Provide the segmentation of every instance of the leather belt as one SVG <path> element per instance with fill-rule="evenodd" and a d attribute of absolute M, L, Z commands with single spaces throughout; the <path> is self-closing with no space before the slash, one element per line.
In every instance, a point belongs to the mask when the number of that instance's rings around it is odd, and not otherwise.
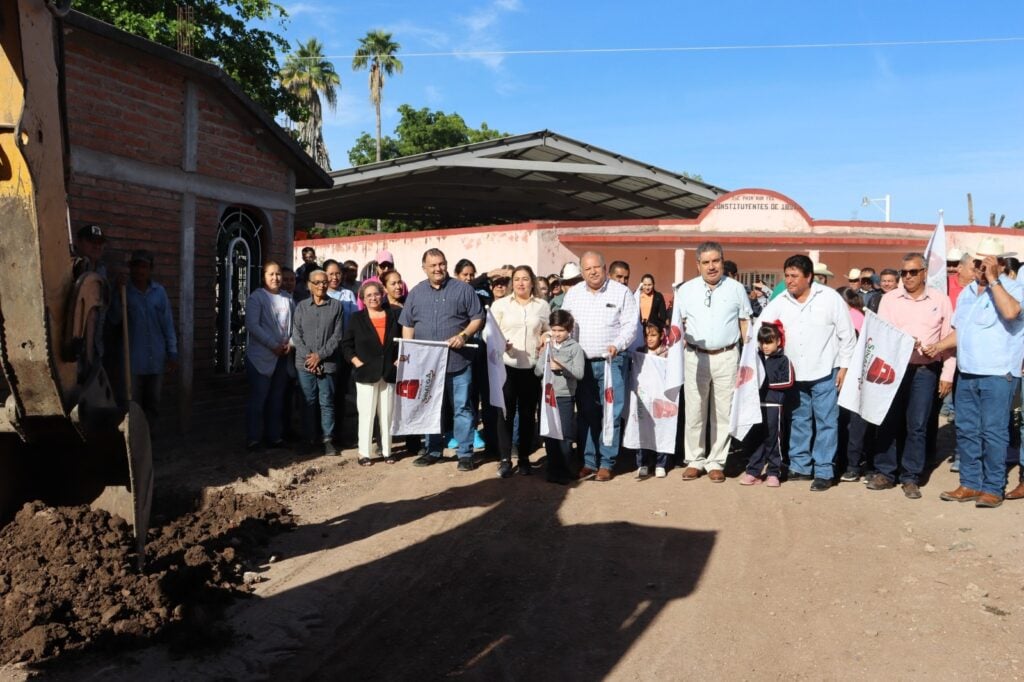
<path fill-rule="evenodd" d="M 686 346 L 689 348 L 697 352 L 709 355 L 714 355 L 731 350 L 737 346 L 737 342 L 730 345 L 722 348 L 711 350 L 698 347 L 694 346 Z"/>

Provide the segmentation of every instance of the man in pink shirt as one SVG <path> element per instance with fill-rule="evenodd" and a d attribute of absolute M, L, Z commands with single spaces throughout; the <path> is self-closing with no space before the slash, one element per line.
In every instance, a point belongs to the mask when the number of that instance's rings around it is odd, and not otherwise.
<path fill-rule="evenodd" d="M 948 296 L 955 311 L 957 298 L 964 288 L 974 281 L 974 269 L 972 260 L 969 254 L 964 254 L 958 249 L 953 248 L 947 254 Z"/>
<path fill-rule="evenodd" d="M 915 338 L 915 348 L 903 379 L 887 415 L 876 433 L 874 463 L 876 471 L 867 481 L 868 490 L 882 490 L 894 487 L 899 469 L 899 480 L 906 498 L 920 499 L 919 480 L 926 461 L 926 444 L 928 425 L 934 398 L 943 398 L 951 391 L 955 368 L 955 356 L 950 355 L 943 360 L 933 359 L 922 353 L 921 348 L 935 343 L 950 334 L 953 311 L 949 298 L 942 292 L 927 286 L 927 261 L 921 253 L 911 253 L 904 256 L 900 274 L 904 288 L 891 291 L 882 297 L 878 313 L 881 318 Z M 905 435 L 902 462 L 898 462 L 898 439 L 905 426 Z"/>

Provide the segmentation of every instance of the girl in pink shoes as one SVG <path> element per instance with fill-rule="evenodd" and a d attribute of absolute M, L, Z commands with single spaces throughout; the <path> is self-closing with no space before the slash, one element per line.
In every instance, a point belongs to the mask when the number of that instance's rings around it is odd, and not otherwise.
<path fill-rule="evenodd" d="M 757 335 L 757 340 L 766 375 L 760 389 L 761 404 L 764 439 L 751 455 L 745 473 L 738 479 L 741 485 L 754 485 L 762 483 L 762 471 L 766 469 L 765 484 L 769 487 L 779 487 L 782 461 L 781 452 L 781 434 L 786 391 L 793 386 L 795 378 L 793 367 L 784 353 L 785 337 L 782 322 L 762 323 Z"/>

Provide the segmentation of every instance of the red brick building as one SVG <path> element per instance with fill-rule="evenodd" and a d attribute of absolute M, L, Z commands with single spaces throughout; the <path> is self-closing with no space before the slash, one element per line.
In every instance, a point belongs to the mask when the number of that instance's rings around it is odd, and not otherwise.
<path fill-rule="evenodd" d="M 247 293 L 260 285 L 260 265 L 269 259 L 291 264 L 295 189 L 330 187 L 330 178 L 267 113 L 259 108 L 221 69 L 73 11 L 64 22 L 66 105 L 71 171 L 68 187 L 72 226 L 95 221 L 109 234 L 107 261 L 117 268 L 132 249 L 147 248 L 156 254 L 154 278 L 166 287 L 173 306 L 180 347 L 181 370 L 165 384 L 164 413 L 186 427 L 217 423 L 241 410 L 243 393 L 244 305 Z"/>

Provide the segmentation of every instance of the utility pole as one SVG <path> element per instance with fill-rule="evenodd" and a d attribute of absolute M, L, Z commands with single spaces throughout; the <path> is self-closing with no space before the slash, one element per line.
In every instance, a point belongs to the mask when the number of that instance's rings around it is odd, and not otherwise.
<path fill-rule="evenodd" d="M 972 196 L 969 191 L 967 194 L 968 220 L 968 225 L 974 225 L 974 221 L 973 202 Z"/>

